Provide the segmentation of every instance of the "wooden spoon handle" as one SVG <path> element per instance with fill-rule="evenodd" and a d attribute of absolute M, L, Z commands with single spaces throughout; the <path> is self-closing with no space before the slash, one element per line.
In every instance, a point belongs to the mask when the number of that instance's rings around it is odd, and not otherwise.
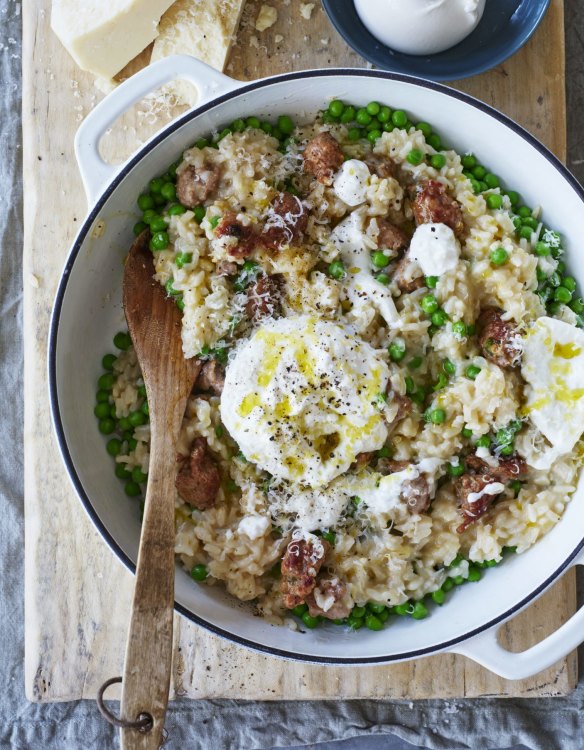
<path fill-rule="evenodd" d="M 174 559 L 174 503 L 168 501 L 175 493 L 176 440 L 174 428 L 167 424 L 167 430 L 154 429 L 152 433 L 149 476 L 137 567 L 134 597 L 125 659 L 120 716 L 127 720 L 136 720 L 145 712 L 153 718 L 153 728 L 146 733 L 126 728 L 121 730 L 121 750 L 158 750 L 161 743 L 169 692 L 172 659 L 174 587 L 175 570 Z"/>

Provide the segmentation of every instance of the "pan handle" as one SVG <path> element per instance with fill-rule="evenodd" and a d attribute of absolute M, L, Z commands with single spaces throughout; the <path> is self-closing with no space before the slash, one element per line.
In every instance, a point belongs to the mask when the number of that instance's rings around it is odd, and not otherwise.
<path fill-rule="evenodd" d="M 511 652 L 502 647 L 496 638 L 500 624 L 481 634 L 451 649 L 451 651 L 465 656 L 480 664 L 491 671 L 506 679 L 513 680 L 525 679 L 539 673 L 564 658 L 584 642 L 584 605 L 556 631 L 531 648 L 518 653 Z M 584 553 L 582 552 L 571 563 L 571 567 L 584 564 Z"/>
<path fill-rule="evenodd" d="M 228 77 L 190 55 L 176 55 L 155 62 L 134 75 L 117 87 L 89 113 L 77 131 L 75 138 L 75 152 L 90 207 L 122 165 L 111 165 L 102 158 L 99 151 L 99 143 L 105 132 L 126 111 L 145 96 L 171 80 L 184 79 L 192 83 L 198 92 L 197 107 L 211 99 L 238 88 L 244 84 Z"/>

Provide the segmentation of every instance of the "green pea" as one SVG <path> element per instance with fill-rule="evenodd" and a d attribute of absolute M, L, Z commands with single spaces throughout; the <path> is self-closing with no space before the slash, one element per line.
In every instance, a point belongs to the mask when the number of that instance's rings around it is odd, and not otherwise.
<path fill-rule="evenodd" d="M 204 138 L 199 138 L 195 143 L 195 147 L 199 149 L 202 149 L 209 146 L 210 145 L 208 140 Z"/>
<path fill-rule="evenodd" d="M 479 182 L 473 178 L 471 178 L 470 181 L 472 189 L 474 194 L 477 195 L 481 192 L 481 187 Z"/>
<path fill-rule="evenodd" d="M 99 389 L 106 391 L 111 391 L 115 382 L 115 376 L 111 373 L 104 373 L 97 381 Z"/>
<path fill-rule="evenodd" d="M 147 401 L 145 401 L 140 408 L 140 410 L 145 416 L 149 416 L 149 406 Z"/>
<path fill-rule="evenodd" d="M 372 101 L 366 105 L 366 109 L 368 113 L 372 116 L 377 116 L 379 113 L 381 109 L 381 105 L 377 102 L 376 101 Z"/>
<path fill-rule="evenodd" d="M 418 122 L 415 126 L 417 130 L 421 131 L 426 139 L 431 135 L 432 131 L 432 130 L 431 126 L 427 123 L 422 121 L 423 122 Z"/>
<path fill-rule="evenodd" d="M 394 124 L 390 119 L 389 121 L 383 124 L 383 128 L 384 132 L 392 132 L 395 128 Z"/>
<path fill-rule="evenodd" d="M 434 296 L 434 295 L 429 294 L 421 298 L 420 305 L 424 312 L 430 315 L 434 313 L 438 310 L 439 306 L 438 302 Z"/>
<path fill-rule="evenodd" d="M 527 226 L 522 226 L 519 231 L 519 237 L 527 240 L 530 241 L 533 233 L 533 229 L 531 227 Z"/>
<path fill-rule="evenodd" d="M 488 187 L 492 189 L 500 187 L 500 181 L 498 177 L 492 173 L 486 173 L 483 180 L 487 183 Z"/>
<path fill-rule="evenodd" d="M 278 116 L 277 126 L 281 132 L 285 135 L 291 135 L 295 128 L 294 122 L 289 116 L 285 115 Z"/>
<path fill-rule="evenodd" d="M 471 169 L 472 173 L 475 178 L 476 179 L 480 181 L 483 180 L 487 172 L 487 170 L 482 165 L 478 164 Z"/>
<path fill-rule="evenodd" d="M 99 431 L 103 434 L 106 435 L 113 433 L 115 430 L 115 421 L 111 417 L 100 419 L 98 426 Z"/>
<path fill-rule="evenodd" d="M 415 602 L 413 610 L 411 614 L 411 618 L 418 620 L 426 618 L 428 614 L 428 608 L 424 605 L 422 601 Z"/>
<path fill-rule="evenodd" d="M 491 444 L 491 440 L 488 435 L 484 435 L 477 439 L 477 440 L 475 444 L 477 448 L 490 448 Z"/>
<path fill-rule="evenodd" d="M 391 120 L 394 126 L 398 128 L 404 128 L 408 122 L 408 118 L 406 113 L 402 110 L 395 110 L 392 114 Z"/>
<path fill-rule="evenodd" d="M 484 192 L 489 189 L 487 183 L 483 181 L 479 181 L 479 192 Z"/>
<path fill-rule="evenodd" d="M 406 158 L 409 163 L 416 166 L 422 163 L 424 159 L 424 155 L 422 151 L 414 147 L 408 154 Z"/>
<path fill-rule="evenodd" d="M 375 275 L 375 280 L 379 283 L 383 284 L 384 285 L 388 285 L 391 280 L 390 276 L 384 273 L 380 273 Z"/>
<path fill-rule="evenodd" d="M 460 576 L 456 576 L 452 579 L 455 585 L 461 585 L 465 583 L 467 579 L 466 580 L 463 576 L 459 575 Z"/>
<path fill-rule="evenodd" d="M 456 367 L 454 363 L 452 363 L 449 359 L 445 359 L 443 363 L 443 370 L 449 375 L 455 375 L 456 373 Z"/>
<path fill-rule="evenodd" d="M 167 227 L 167 222 L 163 217 L 158 215 L 152 218 L 150 222 L 150 228 L 152 232 L 157 232 L 166 231 Z"/>
<path fill-rule="evenodd" d="M 511 190 L 507 191 L 505 191 L 505 193 L 509 198 L 510 202 L 513 207 L 519 202 L 520 198 L 519 193 L 515 191 Z"/>
<path fill-rule="evenodd" d="M 421 365 L 424 359 L 420 356 L 416 356 L 411 359 L 408 363 L 408 368 L 413 370 L 418 369 Z"/>
<path fill-rule="evenodd" d="M 143 221 L 138 221 L 133 227 L 133 233 L 135 236 L 139 236 L 144 230 L 148 228 L 148 225 Z"/>
<path fill-rule="evenodd" d="M 143 221 L 149 225 L 151 221 L 159 215 L 154 209 L 149 209 L 144 212 L 143 217 Z"/>
<path fill-rule="evenodd" d="M 182 269 L 184 265 L 191 263 L 193 258 L 192 253 L 179 253 L 175 258 L 175 263 L 178 269 Z"/>
<path fill-rule="evenodd" d="M 102 359 L 102 365 L 104 369 L 109 371 L 113 370 L 113 366 L 117 359 L 116 355 L 112 354 L 106 354 Z"/>
<path fill-rule="evenodd" d="M 556 287 L 560 286 L 561 282 L 561 279 L 559 273 L 555 272 L 549 276 L 548 281 L 549 285 L 555 288 Z"/>
<path fill-rule="evenodd" d="M 425 284 L 428 288 L 432 289 L 436 288 L 439 278 L 438 276 L 426 276 L 425 279 Z"/>
<path fill-rule="evenodd" d="M 110 417 L 110 408 L 109 400 L 105 402 L 101 402 L 97 404 L 94 408 L 94 415 L 99 419 L 104 419 Z"/>
<path fill-rule="evenodd" d="M 335 532 L 329 530 L 330 531 L 322 532 L 321 536 L 324 539 L 332 546 L 334 546 L 336 541 L 336 536 Z"/>
<path fill-rule="evenodd" d="M 390 259 L 381 251 L 374 251 L 371 256 L 371 260 L 373 264 L 376 268 L 384 268 L 390 263 Z"/>
<path fill-rule="evenodd" d="M 253 116 L 247 118 L 246 123 L 247 127 L 257 129 L 261 128 L 260 127 L 260 121 L 257 117 Z"/>
<path fill-rule="evenodd" d="M 167 213 L 171 216 L 180 215 L 184 214 L 187 210 L 185 206 L 179 203 L 173 203 L 169 208 Z"/>
<path fill-rule="evenodd" d="M 465 337 L 467 333 L 467 327 L 463 321 L 457 321 L 452 324 L 452 332 L 456 337 L 461 339 Z"/>
<path fill-rule="evenodd" d="M 362 606 L 355 605 L 351 611 L 349 617 L 352 619 L 360 619 L 365 616 L 367 612 L 366 607 Z"/>
<path fill-rule="evenodd" d="M 121 417 L 118 421 L 118 430 L 122 432 L 123 433 L 132 429 L 132 425 L 127 417 Z"/>
<path fill-rule="evenodd" d="M 577 287 L 577 283 L 576 281 L 573 277 L 567 276 L 563 279 L 562 285 L 568 289 L 569 291 L 574 292 Z"/>
<path fill-rule="evenodd" d="M 214 231 L 217 227 L 221 219 L 221 215 L 216 215 L 218 216 L 214 216 L 209 219 L 209 224 Z"/>
<path fill-rule="evenodd" d="M 346 276 L 346 270 L 344 264 L 339 260 L 331 262 L 328 267 L 328 275 L 335 279 L 340 280 L 344 279 Z"/>
<path fill-rule="evenodd" d="M 464 168 L 468 170 L 472 170 L 477 164 L 477 159 L 473 154 L 467 153 L 469 154 L 464 154 L 461 158 L 461 163 Z"/>
<path fill-rule="evenodd" d="M 354 127 L 349 129 L 348 133 L 348 137 L 350 141 L 355 141 L 360 139 L 361 133 L 360 129 Z"/>
<path fill-rule="evenodd" d="M 163 186 L 161 190 L 161 194 L 167 201 L 171 202 L 176 199 L 176 188 L 170 181 Z"/>
<path fill-rule="evenodd" d="M 474 380 L 475 380 L 478 375 L 481 371 L 481 368 L 475 365 L 470 365 L 465 369 L 465 374 L 469 379 Z"/>
<path fill-rule="evenodd" d="M 121 463 L 116 463 L 116 466 L 114 472 L 119 479 L 126 480 L 131 478 L 131 473 L 125 468 L 125 464 Z"/>
<path fill-rule="evenodd" d="M 141 492 L 139 485 L 135 482 L 130 480 L 125 483 L 124 488 L 126 495 L 133 497 L 140 496 Z"/>
<path fill-rule="evenodd" d="M 149 186 L 149 190 L 151 194 L 160 194 L 163 186 L 165 182 L 160 178 L 155 178 L 150 181 Z"/>
<path fill-rule="evenodd" d="M 410 615 L 413 609 L 413 605 L 408 601 L 401 604 L 397 605 L 393 608 L 395 614 L 402 616 Z"/>
<path fill-rule="evenodd" d="M 344 103 L 339 100 L 332 100 L 329 104 L 328 111 L 332 116 L 336 118 L 340 118 L 344 111 L 345 107 Z"/>
<path fill-rule="evenodd" d="M 132 342 L 130 337 L 128 333 L 123 332 L 119 332 L 114 336 L 113 341 L 114 345 L 119 349 L 124 351 L 130 348 Z"/>
<path fill-rule="evenodd" d="M 502 199 L 501 195 L 497 194 L 492 194 L 487 196 L 486 202 L 489 209 L 496 210 L 502 208 Z"/>
<path fill-rule="evenodd" d="M 576 314 L 580 314 L 584 312 L 584 301 L 581 297 L 573 300 L 569 303 L 569 306 Z"/>
<path fill-rule="evenodd" d="M 375 143 L 381 136 L 381 131 L 377 129 L 376 129 L 369 132 L 368 132 L 367 136 L 368 140 L 372 143 Z"/>
<path fill-rule="evenodd" d="M 462 429 L 461 434 L 464 438 L 468 439 L 472 438 L 473 432 L 472 434 L 472 430 L 466 427 Z"/>
<path fill-rule="evenodd" d="M 356 121 L 359 125 L 366 126 L 370 124 L 372 120 L 372 116 L 368 113 L 366 108 L 361 108 L 357 110 L 355 118 Z"/>
<path fill-rule="evenodd" d="M 540 257 L 545 257 L 549 255 L 551 251 L 550 246 L 546 243 L 542 241 L 538 241 L 535 245 L 533 249 L 534 254 Z"/>
<path fill-rule="evenodd" d="M 447 376 L 443 373 L 440 373 L 437 382 L 433 385 L 432 390 L 435 391 L 441 390 L 443 388 L 448 384 L 448 380 Z"/>
<path fill-rule="evenodd" d="M 140 411 L 139 410 L 131 412 L 128 419 L 132 427 L 137 427 L 142 425 L 146 423 L 147 419 L 145 415 Z"/>
<path fill-rule="evenodd" d="M 405 378 L 406 394 L 409 395 L 413 394 L 416 390 L 416 386 L 414 381 L 412 377 L 410 376 L 406 376 Z"/>
<path fill-rule="evenodd" d="M 571 301 L 572 297 L 572 292 L 564 286 L 560 286 L 555 289 L 554 296 L 555 301 L 559 302 L 563 304 L 567 304 Z"/>
<path fill-rule="evenodd" d="M 260 129 L 264 132 L 269 135 L 273 135 L 274 128 L 272 124 L 268 122 L 261 122 Z"/>
<path fill-rule="evenodd" d="M 442 585 L 441 590 L 446 593 L 447 593 L 454 588 L 454 582 L 452 578 L 447 578 Z"/>
<path fill-rule="evenodd" d="M 389 345 L 388 350 L 391 360 L 395 362 L 399 362 L 405 357 L 406 351 L 405 345 L 399 342 L 393 342 Z"/>
<path fill-rule="evenodd" d="M 444 310 L 438 310 L 431 315 L 431 319 L 432 325 L 438 328 L 444 326 L 448 320 L 448 316 Z"/>
<path fill-rule="evenodd" d="M 121 451 L 122 445 L 121 441 L 117 438 L 113 438 L 108 441 L 106 445 L 106 449 L 109 455 L 114 456 L 119 455 Z"/>
<path fill-rule="evenodd" d="M 191 570 L 191 577 L 196 581 L 201 582 L 205 580 L 208 576 L 208 570 L 206 565 L 202 564 L 196 564 Z"/>
<path fill-rule="evenodd" d="M 452 477 L 457 477 L 462 476 L 465 472 L 466 468 L 463 462 L 460 462 L 456 465 L 448 463 L 446 467 L 447 474 Z"/>
<path fill-rule="evenodd" d="M 137 204 L 141 211 L 145 211 L 149 209 L 154 209 L 154 201 L 151 195 L 147 194 L 141 194 L 137 200 Z"/>
<path fill-rule="evenodd" d="M 308 611 L 308 606 L 304 603 L 303 603 L 294 607 L 291 611 L 294 615 L 298 617 L 302 617 L 302 615 Z"/>
<path fill-rule="evenodd" d="M 529 216 L 522 219 L 522 226 L 525 226 L 529 227 L 534 230 L 537 229 L 538 223 L 537 219 L 533 216 Z"/>
<path fill-rule="evenodd" d="M 431 597 L 432 599 L 436 604 L 441 606 L 445 601 L 446 598 L 445 593 L 442 589 L 439 589 L 433 592 L 432 591 Z"/>
<path fill-rule="evenodd" d="M 349 105 L 344 108 L 344 110 L 340 116 L 340 122 L 346 124 L 347 124 L 355 120 L 356 112 L 355 107 Z"/>
<path fill-rule="evenodd" d="M 365 617 L 365 624 L 368 629 L 375 631 L 379 631 L 383 628 L 383 624 L 379 618 L 376 615 L 372 614 Z"/>
<path fill-rule="evenodd" d="M 301 618 L 305 626 L 310 629 L 313 629 L 317 627 L 321 621 L 319 617 L 314 617 L 309 614 L 309 612 L 305 612 Z"/>
<path fill-rule="evenodd" d="M 446 164 L 446 157 L 442 154 L 438 153 L 431 156 L 430 159 L 430 164 L 433 168 L 437 170 L 441 170 Z"/>
<path fill-rule="evenodd" d="M 428 409 L 424 415 L 425 421 L 429 422 L 433 424 L 441 424 L 445 422 L 446 418 L 446 413 L 444 409 L 440 408 L 434 409 Z"/>
<path fill-rule="evenodd" d="M 166 231 L 160 231 L 153 234 L 153 235 L 150 241 L 149 246 L 152 251 L 161 251 L 167 248 L 169 244 L 169 240 L 168 235 Z"/>
<path fill-rule="evenodd" d="M 98 390 L 96 394 L 96 400 L 98 404 L 101 403 L 105 403 L 109 402 L 110 393 L 106 390 Z"/>
<path fill-rule="evenodd" d="M 139 484 L 146 483 L 148 475 L 142 471 L 140 467 L 136 466 L 132 471 L 132 480 Z"/>
<path fill-rule="evenodd" d="M 226 137 L 232 132 L 230 127 L 226 127 L 218 134 L 216 139 L 216 143 L 218 143 L 224 139 Z"/>
<path fill-rule="evenodd" d="M 499 266 L 506 264 L 509 258 L 509 254 L 505 248 L 500 247 L 491 251 L 490 256 L 490 260 L 492 265 Z"/>
<path fill-rule="evenodd" d="M 482 577 L 481 570 L 477 567 L 473 565 L 469 567 L 469 571 L 467 580 L 470 582 L 478 582 Z"/>

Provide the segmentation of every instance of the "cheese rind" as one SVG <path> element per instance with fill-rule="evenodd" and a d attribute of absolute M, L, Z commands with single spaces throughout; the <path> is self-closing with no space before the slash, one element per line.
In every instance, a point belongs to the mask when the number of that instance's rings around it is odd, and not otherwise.
<path fill-rule="evenodd" d="M 81 5 L 77 0 L 54 0 L 52 8 L 51 27 L 79 67 L 99 77 L 110 79 L 116 74 L 131 60 L 144 50 L 157 35 L 157 26 L 162 15 L 172 4 L 172 0 L 109 0 L 103 3 L 96 0 L 89 0 Z"/>

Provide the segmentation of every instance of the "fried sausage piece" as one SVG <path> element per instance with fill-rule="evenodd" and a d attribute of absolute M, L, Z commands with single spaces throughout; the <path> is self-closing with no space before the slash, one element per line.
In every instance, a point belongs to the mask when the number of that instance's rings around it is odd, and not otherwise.
<path fill-rule="evenodd" d="M 284 277 L 280 274 L 260 276 L 249 289 L 246 310 L 248 316 L 253 322 L 257 322 L 267 316 L 276 317 L 281 314 L 281 304 L 284 285 Z"/>
<path fill-rule="evenodd" d="M 221 482 L 219 470 L 208 448 L 207 440 L 203 437 L 196 437 L 192 443 L 190 456 L 186 464 L 179 472 L 175 481 L 176 488 L 180 496 L 184 501 L 200 510 L 205 510 L 214 506 L 216 502 L 216 498 Z"/>
<path fill-rule="evenodd" d="M 288 192 L 281 192 L 272 203 L 272 214 L 267 223 L 261 236 L 262 242 L 266 248 L 277 249 L 284 245 L 291 244 L 300 239 L 306 230 L 308 223 L 308 211 L 300 199 Z"/>
<path fill-rule="evenodd" d="M 304 171 L 315 176 L 318 181 L 325 185 L 331 185 L 333 181 L 333 175 L 340 168 L 344 161 L 344 156 L 341 148 L 337 140 L 329 132 L 322 132 L 309 141 L 305 148 L 303 156 L 304 167 Z"/>
<path fill-rule="evenodd" d="M 445 186 L 436 180 L 429 180 L 419 186 L 412 206 L 416 223 L 418 225 L 426 223 L 442 223 L 448 225 L 459 238 L 464 231 L 464 223 L 460 204 L 453 198 L 447 194 Z"/>
<path fill-rule="evenodd" d="M 369 153 L 363 159 L 364 163 L 368 166 L 371 173 L 376 175 L 381 178 L 385 178 L 396 177 L 397 171 L 397 164 L 391 159 L 381 154 Z"/>
<path fill-rule="evenodd" d="M 430 506 L 432 499 L 431 489 L 427 479 L 422 475 L 413 479 L 403 482 L 401 492 L 401 499 L 406 503 L 408 511 L 413 514 L 419 514 L 425 512 Z M 398 472 L 403 471 L 410 465 L 408 461 L 396 461 L 389 459 L 383 458 L 378 461 L 377 467 L 377 471 L 385 476 Z"/>
<path fill-rule="evenodd" d="M 457 529 L 457 533 L 461 533 L 469 526 L 485 514 L 489 509 L 498 494 L 483 494 L 479 497 L 475 499 L 469 499 L 472 494 L 480 495 L 487 486 L 496 482 L 496 478 L 491 474 L 465 474 L 456 479 L 454 484 L 457 497 L 460 504 L 460 508 L 463 517 L 463 521 Z"/>
<path fill-rule="evenodd" d="M 363 452 L 356 455 L 355 461 L 351 466 L 351 468 L 358 471 L 363 469 L 369 465 L 375 456 L 375 452 Z"/>
<path fill-rule="evenodd" d="M 413 278 L 411 277 L 410 273 L 413 269 L 412 263 L 407 257 L 403 257 L 395 266 L 392 270 L 391 274 L 399 289 L 404 293 L 411 293 L 424 286 L 425 282 L 423 275 L 420 275 Z"/>
<path fill-rule="evenodd" d="M 290 542 L 282 559 L 280 590 L 283 595 L 283 603 L 286 608 L 291 609 L 300 604 L 304 603 L 307 596 L 315 589 L 316 579 L 330 546 L 326 540 L 319 539 L 314 541 L 310 540 L 295 540 Z"/>
<path fill-rule="evenodd" d="M 176 189 L 178 198 L 181 203 L 188 208 L 194 208 L 204 202 L 214 193 L 218 186 L 220 178 L 220 171 L 218 167 L 206 165 L 197 168 L 193 165 L 189 165 L 177 175 Z"/>
<path fill-rule="evenodd" d="M 507 482 L 524 477 L 528 471 L 528 467 L 525 461 L 519 455 L 514 455 L 507 457 L 502 457 L 498 459 L 498 466 L 491 466 L 485 461 L 474 454 L 465 457 L 465 463 L 468 468 L 479 474 L 489 474 L 498 481 L 503 482 Z"/>
<path fill-rule="evenodd" d="M 517 332 L 513 325 L 502 319 L 503 311 L 495 307 L 488 307 L 482 310 L 477 322 L 478 340 L 484 357 L 503 368 L 511 368 L 518 362 L 520 351 Z"/>
<path fill-rule="evenodd" d="M 225 368 L 215 359 L 208 359 L 202 366 L 195 384 L 195 392 L 203 391 L 204 392 L 210 392 L 219 397 L 222 393 L 225 381 Z"/>
<path fill-rule="evenodd" d="M 378 248 L 386 248 L 399 255 L 403 253 L 408 248 L 410 240 L 407 235 L 402 229 L 385 219 L 377 219 L 377 224 L 379 228 L 379 234 L 377 240 Z"/>
<path fill-rule="evenodd" d="M 248 257 L 258 243 L 258 239 L 254 232 L 252 227 L 244 225 L 236 218 L 236 214 L 232 212 L 227 212 L 218 226 L 215 231 L 216 237 L 226 237 L 235 238 L 236 243 L 227 247 L 227 251 L 232 257 L 239 258 Z"/>
<path fill-rule="evenodd" d="M 305 602 L 308 606 L 309 610 L 309 614 L 313 617 L 321 616 L 325 618 L 333 620 L 342 619 L 348 617 L 352 609 L 352 604 L 350 599 L 347 595 L 347 587 L 338 577 L 320 579 L 316 587 L 306 598 Z M 316 602 L 318 598 L 320 605 Z"/>

